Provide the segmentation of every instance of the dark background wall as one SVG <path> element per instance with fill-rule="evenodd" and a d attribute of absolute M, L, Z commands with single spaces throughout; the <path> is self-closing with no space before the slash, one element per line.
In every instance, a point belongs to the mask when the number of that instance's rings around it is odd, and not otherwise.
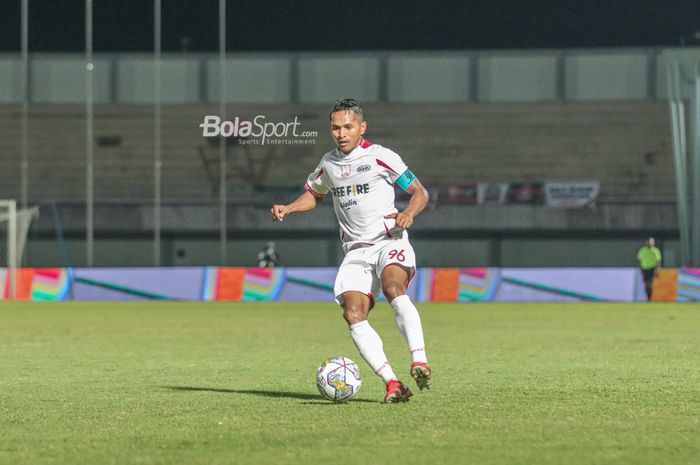
<path fill-rule="evenodd" d="M 696 0 L 554 0 L 388 1 L 356 0 L 351 2 L 259 0 L 227 1 L 227 49 L 232 50 L 326 50 L 550 48 L 641 46 L 668 46 L 700 43 L 700 6 Z M 152 49 L 153 2 L 146 0 L 93 0 L 95 51 L 146 51 Z M 163 49 L 167 51 L 212 51 L 218 47 L 218 0 L 163 0 Z M 84 0 L 30 0 L 30 51 L 78 51 L 84 49 Z M 5 0 L 0 3 L 0 51 L 17 51 L 20 47 L 20 0 Z"/>

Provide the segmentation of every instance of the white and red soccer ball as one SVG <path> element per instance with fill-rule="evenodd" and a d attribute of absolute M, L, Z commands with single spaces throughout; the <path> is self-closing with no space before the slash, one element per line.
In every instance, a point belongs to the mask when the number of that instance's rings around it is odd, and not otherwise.
<path fill-rule="evenodd" d="M 318 389 L 322 396 L 327 399 L 334 402 L 344 402 L 355 396 L 361 387 L 361 376 L 359 368 L 352 360 L 342 356 L 337 356 L 324 361 L 318 369 L 316 380 Z"/>

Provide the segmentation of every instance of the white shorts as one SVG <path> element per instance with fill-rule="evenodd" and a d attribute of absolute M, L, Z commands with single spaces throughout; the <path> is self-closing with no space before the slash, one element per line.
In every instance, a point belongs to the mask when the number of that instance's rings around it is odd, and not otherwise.
<path fill-rule="evenodd" d="M 357 291 L 369 295 L 371 302 L 371 308 L 374 304 L 375 298 L 379 294 L 381 285 L 380 279 L 383 269 L 390 264 L 397 264 L 409 270 L 409 283 L 415 274 L 416 266 L 415 253 L 407 238 L 382 241 L 374 245 L 349 251 L 340 266 L 334 286 L 335 301 L 342 306 L 341 296 L 344 292 Z"/>

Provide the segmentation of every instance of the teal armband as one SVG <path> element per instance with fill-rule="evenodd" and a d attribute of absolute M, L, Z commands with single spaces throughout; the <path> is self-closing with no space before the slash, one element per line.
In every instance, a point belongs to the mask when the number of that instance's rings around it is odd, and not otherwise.
<path fill-rule="evenodd" d="M 413 182 L 417 179 L 410 169 L 406 169 L 400 177 L 395 182 L 399 187 L 405 191 Z"/>

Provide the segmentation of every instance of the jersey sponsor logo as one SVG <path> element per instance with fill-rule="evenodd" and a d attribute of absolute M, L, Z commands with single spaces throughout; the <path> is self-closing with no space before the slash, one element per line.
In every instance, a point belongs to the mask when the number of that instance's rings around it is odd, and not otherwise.
<path fill-rule="evenodd" d="M 357 172 L 366 172 L 371 170 L 371 166 L 369 164 L 366 164 L 362 165 L 357 168 Z"/>
<path fill-rule="evenodd" d="M 344 209 L 345 210 L 349 210 L 352 206 L 356 206 L 357 205 L 357 201 L 353 199 L 348 199 L 350 200 L 340 202 L 340 207 Z"/>
<path fill-rule="evenodd" d="M 340 165 L 341 169 L 341 176 L 342 178 L 346 178 L 350 176 L 351 174 L 351 165 Z"/>
<path fill-rule="evenodd" d="M 354 197 L 365 194 L 369 193 L 370 188 L 368 182 L 363 184 L 354 184 L 336 187 L 331 187 L 330 190 L 334 198 L 335 197 L 341 198 L 346 197 Z"/>

